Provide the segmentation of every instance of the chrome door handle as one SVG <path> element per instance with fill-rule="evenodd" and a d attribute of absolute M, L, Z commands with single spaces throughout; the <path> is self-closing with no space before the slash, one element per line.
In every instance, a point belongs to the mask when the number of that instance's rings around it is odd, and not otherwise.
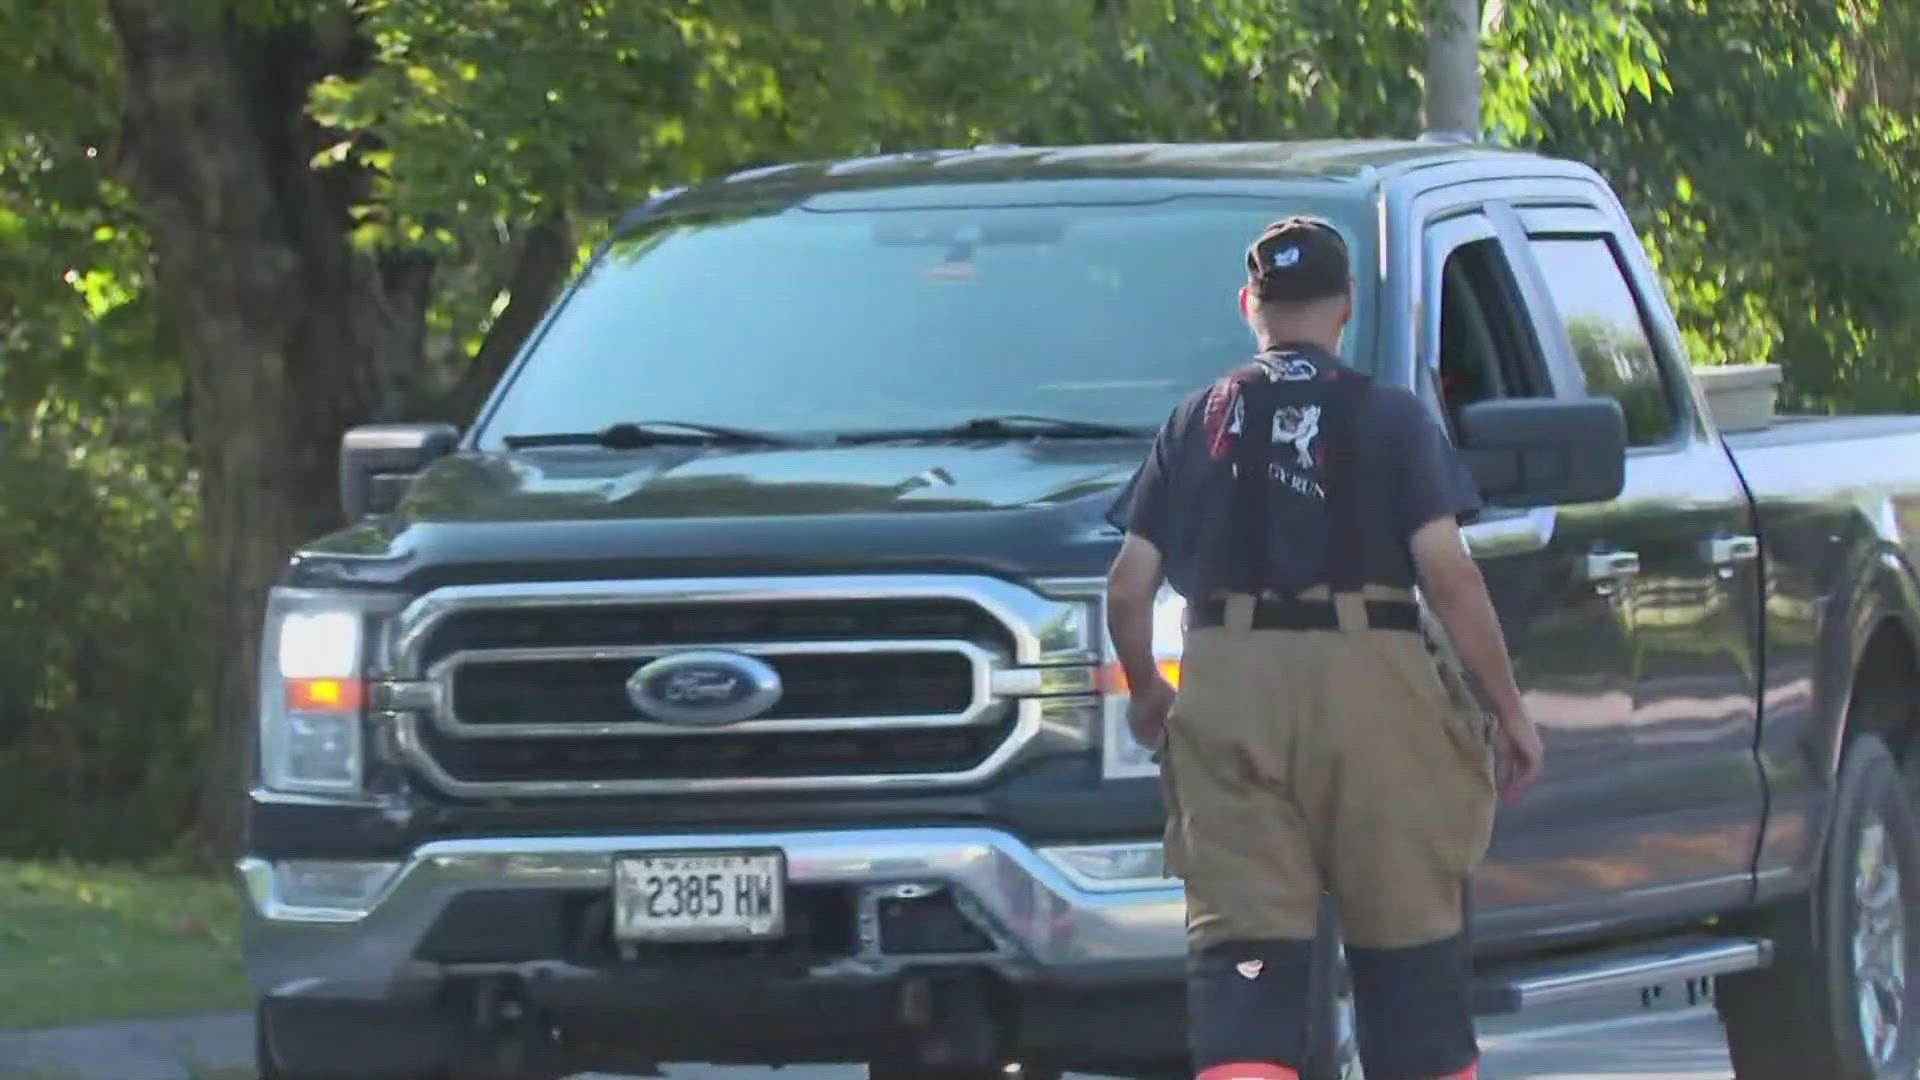
<path fill-rule="evenodd" d="M 1714 537 L 1709 544 L 1709 559 L 1715 566 L 1728 567 L 1736 564 L 1754 561 L 1760 554 L 1760 543 L 1758 538 L 1753 536 Z"/>
<path fill-rule="evenodd" d="M 1587 558 L 1587 579 L 1598 584 L 1610 584 L 1639 575 L 1641 569 L 1640 556 L 1633 552 L 1606 552 L 1590 554 Z"/>
<path fill-rule="evenodd" d="M 1639 553 L 1615 551 L 1588 554 L 1586 569 L 1588 581 L 1593 584 L 1596 593 L 1603 597 L 1612 597 L 1619 593 L 1623 582 L 1638 575 L 1641 569 Z"/>

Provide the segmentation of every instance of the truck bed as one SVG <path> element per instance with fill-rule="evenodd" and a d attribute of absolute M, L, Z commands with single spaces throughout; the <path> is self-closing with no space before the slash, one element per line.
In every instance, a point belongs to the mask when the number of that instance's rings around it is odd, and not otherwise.
<path fill-rule="evenodd" d="M 1844 507 L 1871 516 L 1885 539 L 1903 539 L 1910 555 L 1915 554 L 1914 535 L 1920 533 L 1920 415 L 1886 415 L 1846 417 L 1785 417 L 1765 429 L 1726 435 L 1725 440 L 1754 498 L 1760 514 L 1763 533 L 1770 532 L 1769 517 L 1778 525 L 1778 513 L 1790 506 L 1804 511 L 1810 501 L 1825 504 L 1838 513 Z"/>
<path fill-rule="evenodd" d="M 1762 430 L 1725 434 L 1725 441 L 1738 454 L 1743 451 L 1788 446 L 1802 446 L 1812 443 L 1835 443 L 1920 436 L 1920 415 L 1888 415 L 1827 417 L 1821 416 L 1784 416 L 1776 418 L 1770 427 Z"/>

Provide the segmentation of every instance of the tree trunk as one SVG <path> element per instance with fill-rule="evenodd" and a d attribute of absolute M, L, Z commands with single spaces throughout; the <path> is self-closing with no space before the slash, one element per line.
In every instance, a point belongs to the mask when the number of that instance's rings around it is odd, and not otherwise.
<path fill-rule="evenodd" d="M 509 299 L 485 335 L 475 356 L 452 388 L 442 415 L 445 421 L 463 427 L 471 423 L 487 395 L 544 314 L 571 268 L 576 254 L 569 220 L 563 212 L 555 212 L 532 225 L 523 237 L 506 287 Z"/>
<path fill-rule="evenodd" d="M 259 630 L 265 592 L 279 577 L 294 546 L 338 525 L 335 461 L 338 436 L 350 423 L 402 416 L 419 392 L 431 264 L 413 255 L 357 253 L 348 243 L 349 214 L 360 178 L 346 171 L 316 172 L 307 164 L 328 138 L 304 114 L 307 92 L 315 79 L 349 65 L 356 42 L 345 25 L 255 25 L 175 0 L 108 0 L 122 61 L 124 103 L 122 168 L 144 211 L 154 240 L 157 285 L 183 341 L 203 517 L 205 573 L 210 632 L 206 707 L 212 735 L 202 802 L 203 841 L 212 855 L 226 857 L 237 847 L 240 799 L 252 760 Z"/>
<path fill-rule="evenodd" d="M 1478 0 L 1432 0 L 1428 17 L 1425 75 L 1425 126 L 1428 132 L 1466 135 L 1477 139 L 1481 132 L 1478 61 L 1480 13 Z"/>

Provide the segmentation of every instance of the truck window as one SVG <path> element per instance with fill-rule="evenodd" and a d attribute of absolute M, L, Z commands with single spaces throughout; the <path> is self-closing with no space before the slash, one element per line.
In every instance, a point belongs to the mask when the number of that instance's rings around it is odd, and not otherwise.
<path fill-rule="evenodd" d="M 1537 342 L 1523 319 L 1512 272 L 1496 238 L 1461 244 L 1448 255 L 1440 277 L 1439 386 L 1448 421 L 1456 426 L 1460 408 L 1488 399 L 1542 396 L 1548 393 Z"/>
<path fill-rule="evenodd" d="M 1597 236 L 1584 237 L 1532 237 L 1529 242 L 1554 305 L 1562 319 L 1590 394 L 1615 398 L 1623 408 L 1630 446 L 1649 446 L 1667 443 L 1677 431 L 1677 411 L 1638 303 L 1608 238 Z"/>

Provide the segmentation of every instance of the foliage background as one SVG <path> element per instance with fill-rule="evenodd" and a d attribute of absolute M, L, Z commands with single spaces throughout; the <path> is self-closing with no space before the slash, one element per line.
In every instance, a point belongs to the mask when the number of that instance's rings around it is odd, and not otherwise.
<path fill-rule="evenodd" d="M 560 282 L 616 214 L 661 188 L 781 159 L 982 143 L 1411 136 L 1419 129 L 1425 0 L 63 0 L 0 0 L 0 673 L 0 853 L 114 856 L 219 849 L 229 843 L 260 574 L 331 507 L 329 446 L 347 422 L 397 416 L 463 418 Z M 1789 369 L 1788 400 L 1801 408 L 1877 410 L 1920 407 L 1920 5 L 1870 0 L 1484 0 L 1482 115 L 1492 138 L 1590 160 L 1616 183 L 1663 270 L 1697 363 L 1777 360 Z M 389 318 L 341 342 L 316 327 L 374 308 Z"/>

